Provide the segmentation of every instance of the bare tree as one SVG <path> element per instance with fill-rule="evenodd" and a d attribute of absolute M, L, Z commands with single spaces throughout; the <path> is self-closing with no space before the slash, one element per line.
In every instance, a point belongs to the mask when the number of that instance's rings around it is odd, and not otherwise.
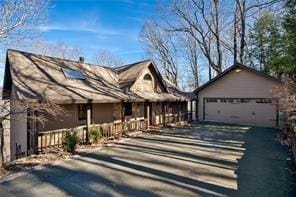
<path fill-rule="evenodd" d="M 0 44 L 4 46 L 3 48 L 6 48 L 6 43 L 17 43 L 18 41 L 22 41 L 27 38 L 32 38 L 36 31 L 36 27 L 43 23 L 46 16 L 45 14 L 47 10 L 48 4 L 48 0 L 2 0 L 0 3 Z M 0 167 L 4 166 L 3 165 L 3 147 L 4 143 L 3 128 L 2 121 L 7 120 L 13 116 L 10 116 L 14 113 L 22 113 L 20 112 L 10 110 L 12 106 L 27 109 L 29 108 L 33 110 L 40 111 L 41 114 L 46 112 L 52 114 L 58 113 L 62 111 L 59 106 L 52 103 L 48 101 L 34 102 L 28 102 L 1 100 L 0 107 Z M 40 116 L 40 120 L 43 118 Z"/>
<path fill-rule="evenodd" d="M 189 0 L 185 1 L 174 1 L 171 6 L 170 11 L 177 19 L 180 23 L 174 23 L 168 22 L 171 31 L 176 31 L 188 33 L 195 39 L 199 46 L 204 57 L 208 60 L 208 64 L 219 74 L 222 70 L 222 52 L 221 48 L 223 44 L 221 39 L 220 32 L 220 19 L 219 12 L 220 8 L 219 4 L 219 0 L 209 1 L 211 2 L 206 4 L 204 0 Z"/>
<path fill-rule="evenodd" d="M 181 38 L 181 42 L 183 46 L 185 51 L 184 56 L 185 54 L 185 62 L 190 65 L 190 71 L 193 78 L 192 87 L 193 89 L 197 89 L 195 88 L 199 87 L 199 66 L 198 62 L 199 56 L 199 51 L 198 44 L 193 37 L 189 35 L 188 37 L 188 35 L 183 38 Z"/>
<path fill-rule="evenodd" d="M 0 167 L 3 167 L 4 161 L 4 144 L 3 121 L 9 121 L 12 119 L 19 121 L 33 119 L 42 124 L 44 124 L 47 119 L 46 118 L 47 115 L 51 115 L 53 117 L 57 117 L 61 115 L 65 115 L 65 110 L 59 105 L 49 100 L 36 101 L 14 100 L 0 100 Z M 28 110 L 35 112 L 34 113 L 39 115 L 35 116 L 37 115 L 29 115 Z"/>
<path fill-rule="evenodd" d="M 93 59 L 94 63 L 99 65 L 102 66 L 111 67 L 115 67 L 120 66 L 124 64 L 124 61 L 119 57 L 115 55 L 111 52 L 107 50 L 101 50 L 99 51 L 93 55 Z"/>
<path fill-rule="evenodd" d="M 2 0 L 0 3 L 0 42 L 7 40 L 14 41 L 26 38 L 31 37 L 33 33 L 39 25 L 43 23 L 45 18 L 45 14 L 48 6 L 48 0 Z"/>
<path fill-rule="evenodd" d="M 239 31 L 240 39 L 240 45 L 239 58 L 239 62 L 243 64 L 244 62 L 244 55 L 246 43 L 245 39 L 246 29 L 246 17 L 247 13 L 246 0 L 236 0 L 236 7 L 238 11 L 240 18 L 239 16 L 240 25 L 238 29 L 241 31 Z M 238 24 L 236 20 L 235 19 L 236 24 Z M 237 13 L 236 11 L 235 15 Z"/>
<path fill-rule="evenodd" d="M 147 21 L 142 31 L 140 36 L 141 40 L 144 44 L 148 54 L 154 58 L 161 66 L 165 77 L 176 86 L 178 85 L 178 70 L 177 61 L 178 57 L 175 39 L 174 35 L 170 32 L 166 31 L 153 21 Z"/>
<path fill-rule="evenodd" d="M 238 61 L 237 56 L 238 58 L 238 47 L 237 43 L 238 29 L 238 5 L 236 5 L 235 8 L 234 15 L 233 30 L 233 62 L 235 65 Z"/>
<path fill-rule="evenodd" d="M 41 40 L 35 40 L 32 44 L 30 48 L 30 50 L 34 53 L 35 53 L 43 55 L 52 56 L 64 59 L 77 60 L 80 55 L 81 57 L 83 53 L 81 49 L 76 47 L 71 47 L 66 44 L 67 43 L 61 42 L 53 43 L 49 43 L 45 41 Z"/>

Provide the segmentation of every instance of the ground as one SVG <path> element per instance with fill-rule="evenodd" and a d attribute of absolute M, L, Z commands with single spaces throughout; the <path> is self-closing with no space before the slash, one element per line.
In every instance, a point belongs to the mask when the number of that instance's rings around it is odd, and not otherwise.
<path fill-rule="evenodd" d="M 289 160 L 291 156 L 286 148 L 278 144 L 275 140 L 278 130 L 254 127 L 204 123 L 181 128 L 169 129 L 163 132 L 153 132 L 153 134 L 126 140 L 92 153 L 85 154 L 70 160 L 64 161 L 40 170 L 36 170 L 10 180 L 0 183 L 0 196 L 12 196 L 16 195 L 29 196 L 63 196 L 67 195 L 82 196 L 175 196 L 296 196 L 296 178 L 290 174 L 293 169 L 293 159 Z"/>

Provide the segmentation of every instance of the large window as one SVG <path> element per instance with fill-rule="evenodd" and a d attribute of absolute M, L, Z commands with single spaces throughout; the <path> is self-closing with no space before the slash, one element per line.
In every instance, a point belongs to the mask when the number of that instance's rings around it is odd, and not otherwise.
<path fill-rule="evenodd" d="M 63 74 L 64 72 L 65 77 L 72 79 L 85 79 L 85 78 L 82 73 L 78 70 L 69 69 L 65 68 L 62 68 Z"/>
<path fill-rule="evenodd" d="M 78 120 L 86 120 L 87 116 L 87 105 L 85 104 L 79 104 L 78 107 Z"/>
<path fill-rule="evenodd" d="M 124 103 L 124 116 L 131 116 L 132 114 L 132 103 Z"/>

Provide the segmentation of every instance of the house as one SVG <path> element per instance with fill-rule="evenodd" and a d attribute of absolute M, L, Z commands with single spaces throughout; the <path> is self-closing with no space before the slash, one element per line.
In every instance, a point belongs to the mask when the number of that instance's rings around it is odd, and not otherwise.
<path fill-rule="evenodd" d="M 49 131 L 58 131 L 64 129 L 79 128 L 88 129 L 91 124 L 110 124 L 110 128 L 114 129 L 116 123 L 127 123 L 133 121 L 143 121 L 146 129 L 149 125 L 157 125 L 187 120 L 187 101 L 193 99 L 175 87 L 168 86 L 162 78 L 157 68 L 153 62 L 149 60 L 139 62 L 115 68 L 104 67 L 85 63 L 83 57 L 77 61 L 73 61 L 13 50 L 8 50 L 6 60 L 3 90 L 5 99 L 16 100 L 32 100 L 37 101 L 47 99 L 62 106 L 68 114 L 66 116 L 58 117 L 52 117 L 49 115 L 45 115 L 48 120 L 45 124 L 41 124 L 31 119 L 20 120 L 12 117 L 11 120 L 10 153 L 7 153 L 9 160 L 35 153 L 46 143 L 56 143 L 55 135 L 49 139 L 40 138 L 41 134 L 51 133 Z M 35 113 L 29 111 L 26 113 Z"/>
<path fill-rule="evenodd" d="M 263 73 L 240 64 L 235 64 L 217 76 L 194 91 L 198 99 L 198 112 L 197 116 L 199 121 L 210 121 L 232 123 L 263 126 L 270 127 L 279 127 L 279 111 L 277 101 L 272 92 L 273 89 L 280 84 L 279 80 Z"/>

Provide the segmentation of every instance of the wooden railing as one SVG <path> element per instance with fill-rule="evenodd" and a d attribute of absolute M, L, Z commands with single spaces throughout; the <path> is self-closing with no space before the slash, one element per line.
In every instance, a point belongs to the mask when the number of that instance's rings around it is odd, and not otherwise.
<path fill-rule="evenodd" d="M 121 135 L 126 134 L 131 131 L 142 130 L 148 130 L 148 124 L 147 119 L 140 119 L 138 120 L 132 120 L 125 122 L 117 122 L 102 124 L 91 125 L 93 126 L 97 126 L 101 128 L 103 138 L 119 138 Z M 41 152 L 46 148 L 57 147 L 61 146 L 62 142 L 62 137 L 64 133 L 71 129 L 60 129 L 62 130 L 47 131 L 38 133 L 38 151 Z M 165 119 L 166 124 L 188 121 L 188 113 L 184 113 L 182 114 L 166 114 Z M 80 143 L 86 143 L 88 138 L 87 137 L 87 130 L 85 124 L 84 126 L 80 126 L 73 129 L 73 132 L 76 132 L 78 137 L 79 137 Z"/>
<path fill-rule="evenodd" d="M 106 138 L 117 138 L 121 136 L 122 134 L 126 134 L 131 131 L 142 130 L 147 130 L 148 125 L 147 123 L 147 119 L 142 119 L 138 120 L 134 120 L 126 122 L 111 123 L 101 124 L 91 125 L 100 127 L 102 132 L 102 136 Z M 38 151 L 41 152 L 46 148 L 57 147 L 61 146 L 62 142 L 62 137 L 65 132 L 69 131 L 69 129 L 60 129 L 62 130 L 47 131 L 38 133 Z M 77 133 L 78 138 L 79 136 L 80 143 L 86 143 L 87 141 L 87 133 L 86 126 L 81 126 L 74 128 L 72 131 Z"/>
<path fill-rule="evenodd" d="M 185 113 L 181 114 L 166 114 L 165 119 L 165 123 L 168 124 L 175 123 L 179 122 L 188 121 L 188 117 L 189 113 Z"/>

